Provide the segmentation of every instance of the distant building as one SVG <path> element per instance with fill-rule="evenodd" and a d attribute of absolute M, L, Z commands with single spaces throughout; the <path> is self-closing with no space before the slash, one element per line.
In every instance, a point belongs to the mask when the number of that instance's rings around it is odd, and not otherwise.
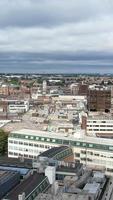
<path fill-rule="evenodd" d="M 19 100 L 16 101 L 12 100 L 8 102 L 8 111 L 11 113 L 23 113 L 28 111 L 29 109 L 29 102 L 27 101 L 22 100 L 18 101 Z"/>
<path fill-rule="evenodd" d="M 43 82 L 43 94 L 46 94 L 47 90 L 47 83 L 45 79 Z"/>
<path fill-rule="evenodd" d="M 111 90 L 109 88 L 103 87 L 97 86 L 99 87 L 90 87 L 88 93 L 88 110 L 91 111 L 98 111 L 109 112 L 111 108 Z"/>

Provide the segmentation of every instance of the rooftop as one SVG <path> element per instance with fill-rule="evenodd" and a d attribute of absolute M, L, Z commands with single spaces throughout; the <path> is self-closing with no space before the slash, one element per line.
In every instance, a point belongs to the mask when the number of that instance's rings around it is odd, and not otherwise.
<path fill-rule="evenodd" d="M 58 140 L 64 140 L 68 142 L 72 142 L 77 141 L 78 143 L 77 142 L 78 147 L 80 145 L 79 142 L 86 143 L 96 144 L 103 145 L 111 145 L 111 150 L 113 150 L 113 140 L 111 139 L 100 138 L 95 136 L 96 137 L 90 137 L 82 134 L 78 134 L 81 136 L 79 137 L 77 137 L 77 132 L 73 135 L 69 136 L 71 135 L 67 136 L 66 134 L 60 133 L 51 132 L 45 131 L 34 130 L 24 129 L 20 129 L 22 130 L 12 132 L 10 135 L 11 137 L 15 137 L 15 133 L 16 134 L 18 139 L 19 135 L 20 135 L 20 138 L 25 135 L 25 138 L 23 139 L 29 139 L 28 137 L 28 136 L 32 137 L 30 139 L 33 140 L 37 140 L 39 139 L 38 137 L 41 137 L 41 141 L 44 141 L 44 138 L 48 139 L 50 138 Z M 82 132 L 80 129 L 79 132 L 81 131 Z M 33 137 L 36 137 L 35 139 Z M 49 140 L 48 141 L 49 143 Z"/>
<path fill-rule="evenodd" d="M 40 156 L 45 157 L 52 158 L 58 154 L 66 150 L 67 149 L 69 149 L 69 147 L 65 146 L 62 146 L 58 147 L 54 147 L 46 151 L 41 154 L 40 155 Z"/>
<path fill-rule="evenodd" d="M 11 177 L 17 173 L 18 172 L 13 172 L 2 170 L 0 168 L 0 185 L 7 181 L 9 178 L 13 178 Z"/>
<path fill-rule="evenodd" d="M 10 200 L 18 200 L 18 195 L 23 193 L 24 191 L 26 196 L 26 197 L 42 182 L 45 178 L 45 176 L 39 174 L 35 172 L 35 173 L 28 178 L 26 179 L 18 185 L 7 195 L 6 195 L 5 199 L 6 198 Z"/>
<path fill-rule="evenodd" d="M 98 191 L 100 187 L 100 184 L 98 183 L 87 183 L 83 189 L 85 191 L 92 194 L 96 194 Z"/>

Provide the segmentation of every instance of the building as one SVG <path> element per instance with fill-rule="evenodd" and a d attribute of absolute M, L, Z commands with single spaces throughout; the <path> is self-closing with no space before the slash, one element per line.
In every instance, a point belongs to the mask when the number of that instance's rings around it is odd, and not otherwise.
<path fill-rule="evenodd" d="M 28 111 L 29 109 L 29 102 L 24 100 L 7 100 L 8 102 L 8 112 L 11 113 L 23 113 Z"/>
<path fill-rule="evenodd" d="M 78 95 L 83 96 L 81 95 L 86 96 L 87 96 L 88 90 L 88 85 L 86 84 L 71 84 L 70 87 L 72 96 L 73 95 Z"/>
<path fill-rule="evenodd" d="M 1 85 L 0 88 L 0 95 L 3 95 L 8 96 L 10 94 L 9 90 L 9 86 L 7 85 Z"/>
<path fill-rule="evenodd" d="M 88 166 L 92 168 L 104 170 L 108 174 L 112 174 L 113 172 L 113 140 L 111 139 L 99 138 L 94 136 L 92 137 L 86 136 L 82 130 L 78 131 L 72 135 L 67 136 L 67 134 L 50 132 L 44 131 L 35 131 L 27 129 L 23 129 L 23 130 L 13 132 L 9 134 L 8 141 L 8 157 L 21 158 L 36 159 L 38 155 L 47 150 L 48 149 L 55 147 L 62 146 L 62 145 L 69 146 L 72 148 L 74 156 L 74 160 L 75 160 Z"/>
<path fill-rule="evenodd" d="M 113 117 L 112 117 L 109 115 L 104 115 L 100 114 L 102 115 L 93 115 L 88 117 L 87 120 L 87 135 L 93 136 L 94 135 L 101 137 L 108 137 L 112 138 L 113 136 Z"/>
<path fill-rule="evenodd" d="M 96 86 L 94 85 L 95 86 L 91 86 L 89 87 L 88 96 L 88 110 L 91 111 L 96 111 L 109 112 L 111 108 L 111 89 L 110 89 L 107 87 Z"/>
<path fill-rule="evenodd" d="M 27 100 L 20 100 L 14 99 L 12 100 L 6 99 L 2 100 L 0 102 L 0 107 L 2 112 L 6 112 L 9 113 L 7 112 L 12 113 L 23 113 L 28 111 L 29 109 L 29 101 Z"/>
<path fill-rule="evenodd" d="M 3 200 L 28 200 L 33 199 L 31 200 L 35 199 L 36 195 L 37 197 L 40 192 L 42 192 L 46 191 L 46 190 L 49 186 L 50 185 L 47 177 L 43 175 L 39 174 L 35 172 L 26 179 L 19 184 L 10 192 L 5 196 Z"/>
<path fill-rule="evenodd" d="M 62 181 L 58 180 L 53 183 L 50 189 L 50 190 L 45 193 L 40 193 L 36 199 L 34 200 L 69 200 L 67 199 L 74 200 L 98 200 L 103 199 L 105 200 L 104 196 L 105 194 L 107 197 L 111 197 L 112 200 L 112 191 L 111 189 L 113 185 L 111 183 L 110 188 L 108 196 L 107 194 L 107 190 L 106 183 L 110 184 L 110 183 L 112 180 L 112 179 L 108 181 L 104 173 L 100 172 L 97 172 L 89 170 L 83 170 L 81 174 L 72 175 L 68 176 L 70 175 L 65 176 L 63 180 Z M 107 198 L 109 199 L 111 198 Z M 104 192 L 104 195 L 103 194 Z"/>

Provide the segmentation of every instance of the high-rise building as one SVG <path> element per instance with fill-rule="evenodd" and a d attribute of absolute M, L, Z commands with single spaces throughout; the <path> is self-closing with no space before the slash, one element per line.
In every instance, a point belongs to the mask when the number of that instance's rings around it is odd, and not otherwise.
<path fill-rule="evenodd" d="M 94 88 L 89 88 L 88 93 L 88 110 L 91 111 L 96 111 L 109 112 L 111 108 L 111 90 L 109 88 L 101 87 L 96 87 Z"/>

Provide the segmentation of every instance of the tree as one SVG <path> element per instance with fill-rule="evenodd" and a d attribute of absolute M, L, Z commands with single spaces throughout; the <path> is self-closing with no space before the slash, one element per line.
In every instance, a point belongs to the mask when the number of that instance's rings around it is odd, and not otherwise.
<path fill-rule="evenodd" d="M 6 153 L 7 149 L 8 137 L 8 132 L 7 134 L 4 130 L 0 129 L 0 155 L 4 155 Z"/>

